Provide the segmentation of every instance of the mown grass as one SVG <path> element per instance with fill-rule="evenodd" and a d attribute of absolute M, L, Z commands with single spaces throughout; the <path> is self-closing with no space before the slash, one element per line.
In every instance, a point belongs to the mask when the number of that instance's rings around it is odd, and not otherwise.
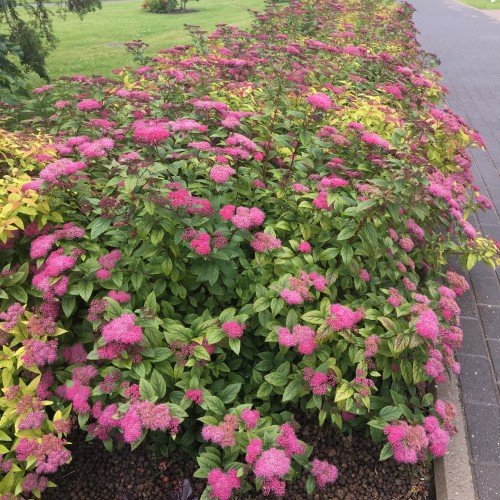
<path fill-rule="evenodd" d="M 458 0 L 462 3 L 475 7 L 479 9 L 494 10 L 500 10 L 500 0 L 496 0 L 495 2 L 491 2 L 491 0 Z"/>
<path fill-rule="evenodd" d="M 252 17 L 248 10 L 261 9 L 264 5 L 264 0 L 204 0 L 188 2 L 187 9 L 196 9 L 197 12 L 182 14 L 152 14 L 141 10 L 142 0 L 103 2 L 102 10 L 90 14 L 81 20 L 75 15 L 69 15 L 65 20 L 54 18 L 54 29 L 61 42 L 47 60 L 48 70 L 51 77 L 79 74 L 86 75 L 98 74 L 109 76 L 113 70 L 133 63 L 131 55 L 126 53 L 124 45 L 118 45 L 136 39 L 140 39 L 149 44 L 148 55 L 154 55 L 158 50 L 180 44 L 190 43 L 191 39 L 184 29 L 184 24 L 199 25 L 203 29 L 212 31 L 218 22 L 245 28 L 251 25 Z"/>

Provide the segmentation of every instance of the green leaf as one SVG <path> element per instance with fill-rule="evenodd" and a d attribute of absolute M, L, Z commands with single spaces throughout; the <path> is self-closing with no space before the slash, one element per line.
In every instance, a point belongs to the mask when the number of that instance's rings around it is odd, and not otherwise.
<path fill-rule="evenodd" d="M 150 311 L 155 314 L 157 312 L 158 306 L 156 299 L 156 295 L 154 291 L 151 291 L 146 299 L 145 304 L 144 302 L 144 307 Z"/>
<path fill-rule="evenodd" d="M 111 223 L 111 219 L 107 218 L 102 218 L 100 217 L 93 220 L 86 229 L 91 229 L 90 234 L 90 239 L 95 239 L 103 233 L 110 227 Z"/>
<path fill-rule="evenodd" d="M 134 190 L 138 183 L 138 178 L 135 176 L 127 176 L 126 180 L 125 178 L 124 186 L 127 192 L 131 192 Z"/>
<path fill-rule="evenodd" d="M 131 277 L 131 281 L 135 291 L 138 291 L 140 288 L 143 281 L 143 275 L 139 273 L 133 273 Z"/>
<path fill-rule="evenodd" d="M 288 376 L 284 374 L 277 371 L 269 374 L 264 377 L 265 380 L 270 384 L 277 387 L 283 387 L 287 384 L 288 378 Z"/>
<path fill-rule="evenodd" d="M 91 296 L 93 289 L 93 283 L 88 281 L 80 281 L 77 285 L 77 290 L 79 294 L 85 302 L 88 302 Z"/>
<path fill-rule="evenodd" d="M 270 306 L 270 299 L 266 297 L 261 297 L 256 300 L 253 305 L 254 312 L 261 312 L 267 310 Z"/>
<path fill-rule="evenodd" d="M 267 399 L 272 392 L 272 385 L 267 382 L 263 382 L 263 384 L 258 389 L 256 397 L 264 400 Z"/>
<path fill-rule="evenodd" d="M 206 277 L 210 285 L 214 285 L 217 281 L 219 276 L 219 270 L 218 266 L 214 265 L 210 265 L 207 270 L 206 273 Z"/>
<path fill-rule="evenodd" d="M 379 413 L 379 418 L 380 418 L 387 421 L 388 422 L 392 422 L 393 420 L 397 420 L 402 414 L 402 412 L 400 408 L 395 406 L 387 406 L 383 408 L 382 408 Z"/>
<path fill-rule="evenodd" d="M 4 476 L 0 482 L 0 494 L 4 495 L 5 494 L 9 493 L 14 485 L 15 476 L 14 471 L 10 471 Z"/>
<path fill-rule="evenodd" d="M 380 455 L 379 460 L 382 461 L 386 460 L 391 457 L 393 456 L 392 446 L 391 443 L 386 443 L 382 449 Z"/>
<path fill-rule="evenodd" d="M 151 243 L 156 246 L 158 246 L 163 240 L 164 234 L 164 230 L 161 228 L 157 228 L 159 229 L 154 229 L 151 233 Z"/>
<path fill-rule="evenodd" d="M 166 393 L 167 386 L 164 377 L 154 368 L 151 378 L 151 385 L 159 400 L 163 399 Z"/>
<path fill-rule="evenodd" d="M 241 384 L 237 383 L 235 384 L 231 384 L 226 387 L 219 393 L 219 397 L 224 404 L 227 404 L 233 402 L 236 398 L 241 389 Z"/>
<path fill-rule="evenodd" d="M 337 240 L 339 241 L 346 240 L 350 238 L 356 233 L 358 227 L 357 223 L 353 225 L 349 225 L 345 227 L 341 230 L 337 236 Z"/>
<path fill-rule="evenodd" d="M 426 407 L 431 407 L 434 401 L 434 396 L 430 393 L 426 393 L 422 399 L 422 405 Z"/>
<path fill-rule="evenodd" d="M 194 355 L 196 359 L 200 359 L 208 361 L 210 361 L 210 355 L 207 351 L 206 348 L 200 345 L 196 345 L 194 348 Z"/>
<path fill-rule="evenodd" d="M 17 285 L 8 288 L 8 291 L 9 295 L 13 297 L 18 301 L 23 304 L 25 304 L 28 300 L 28 296 L 26 291 L 21 286 Z"/>
<path fill-rule="evenodd" d="M 300 317 L 304 320 L 312 324 L 324 324 L 325 322 L 325 315 L 320 311 L 310 311 L 304 314 Z"/>
<path fill-rule="evenodd" d="M 229 345 L 233 352 L 238 355 L 240 354 L 241 345 L 241 341 L 238 339 L 229 339 Z"/>
<path fill-rule="evenodd" d="M 351 261 L 353 257 L 354 253 L 352 246 L 346 244 L 342 246 L 341 251 L 341 256 L 342 260 L 345 264 L 349 264 Z"/>
<path fill-rule="evenodd" d="M 308 495 L 312 495 L 316 488 L 316 477 L 311 474 L 310 474 L 306 482 L 306 491 Z"/>
<path fill-rule="evenodd" d="M 71 315 L 75 308 L 76 304 L 76 297 L 74 296 L 68 295 L 64 295 L 62 299 L 62 309 L 66 317 L 72 316 Z"/>
<path fill-rule="evenodd" d="M 217 415 L 221 416 L 225 414 L 226 410 L 225 406 L 222 400 L 216 396 L 212 395 L 205 395 L 203 406 L 206 406 L 209 410 L 213 412 Z"/>
<path fill-rule="evenodd" d="M 408 384 L 412 384 L 413 380 L 413 368 L 411 363 L 407 360 L 402 360 L 400 364 L 401 372 L 404 381 Z"/>
<path fill-rule="evenodd" d="M 353 395 L 354 394 L 354 390 L 350 385 L 349 381 L 344 381 L 336 390 L 335 398 L 334 402 L 338 402 L 347 399 Z"/>
<path fill-rule="evenodd" d="M 378 319 L 386 329 L 386 330 L 390 331 L 394 331 L 396 330 L 396 326 L 394 322 L 390 319 L 386 317 L 379 317 Z"/>
<path fill-rule="evenodd" d="M 295 378 L 286 386 L 282 399 L 283 402 L 291 401 L 300 395 L 303 387 L 303 382 L 300 376 Z"/>
<path fill-rule="evenodd" d="M 151 383 L 145 379 L 141 379 L 139 385 L 141 397 L 145 398 L 149 401 L 154 402 L 158 399 L 156 392 Z"/>
<path fill-rule="evenodd" d="M 406 403 L 406 399 L 404 396 L 393 390 L 390 390 L 390 393 L 393 401 L 397 404 L 404 404 Z"/>
<path fill-rule="evenodd" d="M 206 339 L 209 345 L 214 344 L 215 344 L 225 337 L 224 333 L 221 329 L 216 327 L 217 328 L 211 328 L 206 335 Z"/>

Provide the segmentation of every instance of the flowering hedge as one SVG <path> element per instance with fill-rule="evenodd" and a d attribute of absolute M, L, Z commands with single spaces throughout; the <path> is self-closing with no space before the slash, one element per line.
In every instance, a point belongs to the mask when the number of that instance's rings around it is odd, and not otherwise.
<path fill-rule="evenodd" d="M 146 438 L 165 455 L 180 447 L 196 455 L 199 467 L 195 477 L 208 478 L 204 498 L 229 499 L 236 489 L 285 494 L 285 482 L 308 470 L 307 492 L 337 480 L 336 467 L 315 457 L 312 448 L 300 440 L 293 411 L 314 412 L 322 423 L 342 429 L 367 427 L 374 441 L 387 441 L 380 456 L 408 463 L 444 454 L 453 429 L 453 406 L 428 394 L 426 385 L 460 369 L 453 355 L 463 341 L 456 299 L 469 285 L 447 262 L 448 255 L 458 254 L 469 269 L 478 259 L 495 266 L 500 260 L 498 244 L 478 234 L 466 220 L 469 211 L 491 206 L 473 184 L 466 146 L 482 144 L 481 138 L 450 110 L 436 107 L 446 92 L 416 41 L 409 4 L 363 0 L 321 1 L 268 6 L 248 33 L 222 24 L 210 37 L 197 36 L 195 46 L 165 49 L 150 65 L 116 73 L 116 79 L 70 77 L 36 90 L 28 109 L 38 112 L 32 124 L 50 135 L 59 159 L 39 154 L 39 175 L 22 187 L 64 217 L 63 223 L 47 223 L 21 213 L 24 229 L 12 235 L 0 257 L 3 279 L 20 278 L 6 284 L 2 316 L 3 367 L 14 354 L 28 370 L 19 372 L 19 383 L 37 391 L 26 408 L 10 379 L 3 379 L 4 403 L 24 419 L 47 404 L 48 420 L 34 419 L 29 434 L 13 434 L 13 448 L 3 450 L 0 495 L 37 495 L 46 484 L 41 474 L 52 471 L 69 458 L 62 449 L 67 429 L 50 427 L 51 414 L 60 418 L 71 403 L 73 422 L 110 449 L 124 442 L 136 447 Z"/>

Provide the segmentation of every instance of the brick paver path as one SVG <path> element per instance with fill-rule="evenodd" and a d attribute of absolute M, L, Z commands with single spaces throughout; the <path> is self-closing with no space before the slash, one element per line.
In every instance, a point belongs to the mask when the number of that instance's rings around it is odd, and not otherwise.
<path fill-rule="evenodd" d="M 444 83 L 450 90 L 448 106 L 479 131 L 487 145 L 488 151 L 472 150 L 473 168 L 476 183 L 495 205 L 494 210 L 471 217 L 471 222 L 484 234 L 500 239 L 500 20 L 452 0 L 410 0 L 417 10 L 414 18 L 416 26 L 421 33 L 420 41 L 427 51 L 438 55 L 442 62 L 440 69 L 444 77 Z M 458 356 L 462 369 L 460 378 L 472 455 L 471 459 L 475 475 L 478 494 L 481 500 L 500 499 L 500 273 L 483 266 L 472 270 L 468 277 L 472 289 L 460 302 L 464 335 L 463 347 Z"/>

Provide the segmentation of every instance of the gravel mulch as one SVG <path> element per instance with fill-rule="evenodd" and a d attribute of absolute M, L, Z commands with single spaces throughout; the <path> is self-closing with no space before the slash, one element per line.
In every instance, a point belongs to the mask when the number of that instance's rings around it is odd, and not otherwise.
<path fill-rule="evenodd" d="M 100 500 L 128 500 L 155 499 L 176 500 L 181 497 L 175 494 L 180 490 L 185 479 L 190 479 L 197 467 L 193 459 L 156 457 L 143 446 L 132 452 L 127 448 L 109 454 L 99 441 L 85 442 L 85 435 L 80 432 L 72 436 L 73 461 L 56 473 L 52 479 L 59 487 L 46 490 L 41 500 L 63 499 Z M 321 428 L 312 420 L 305 420 L 298 435 L 305 441 L 314 445 L 314 457 L 328 460 L 339 468 L 339 478 L 336 483 L 316 492 L 312 498 L 318 500 L 435 500 L 432 472 L 431 466 L 421 465 L 410 467 L 391 460 L 378 462 L 381 445 L 375 445 L 362 433 L 355 433 L 351 436 L 338 434 L 334 428 L 325 425 Z M 287 484 L 286 500 L 300 500 L 308 498 L 305 490 L 306 474 L 293 484 Z M 204 481 L 194 480 L 191 484 L 196 495 L 200 496 L 204 486 Z M 267 498 L 254 492 L 240 496 L 241 500 L 254 500 Z"/>

